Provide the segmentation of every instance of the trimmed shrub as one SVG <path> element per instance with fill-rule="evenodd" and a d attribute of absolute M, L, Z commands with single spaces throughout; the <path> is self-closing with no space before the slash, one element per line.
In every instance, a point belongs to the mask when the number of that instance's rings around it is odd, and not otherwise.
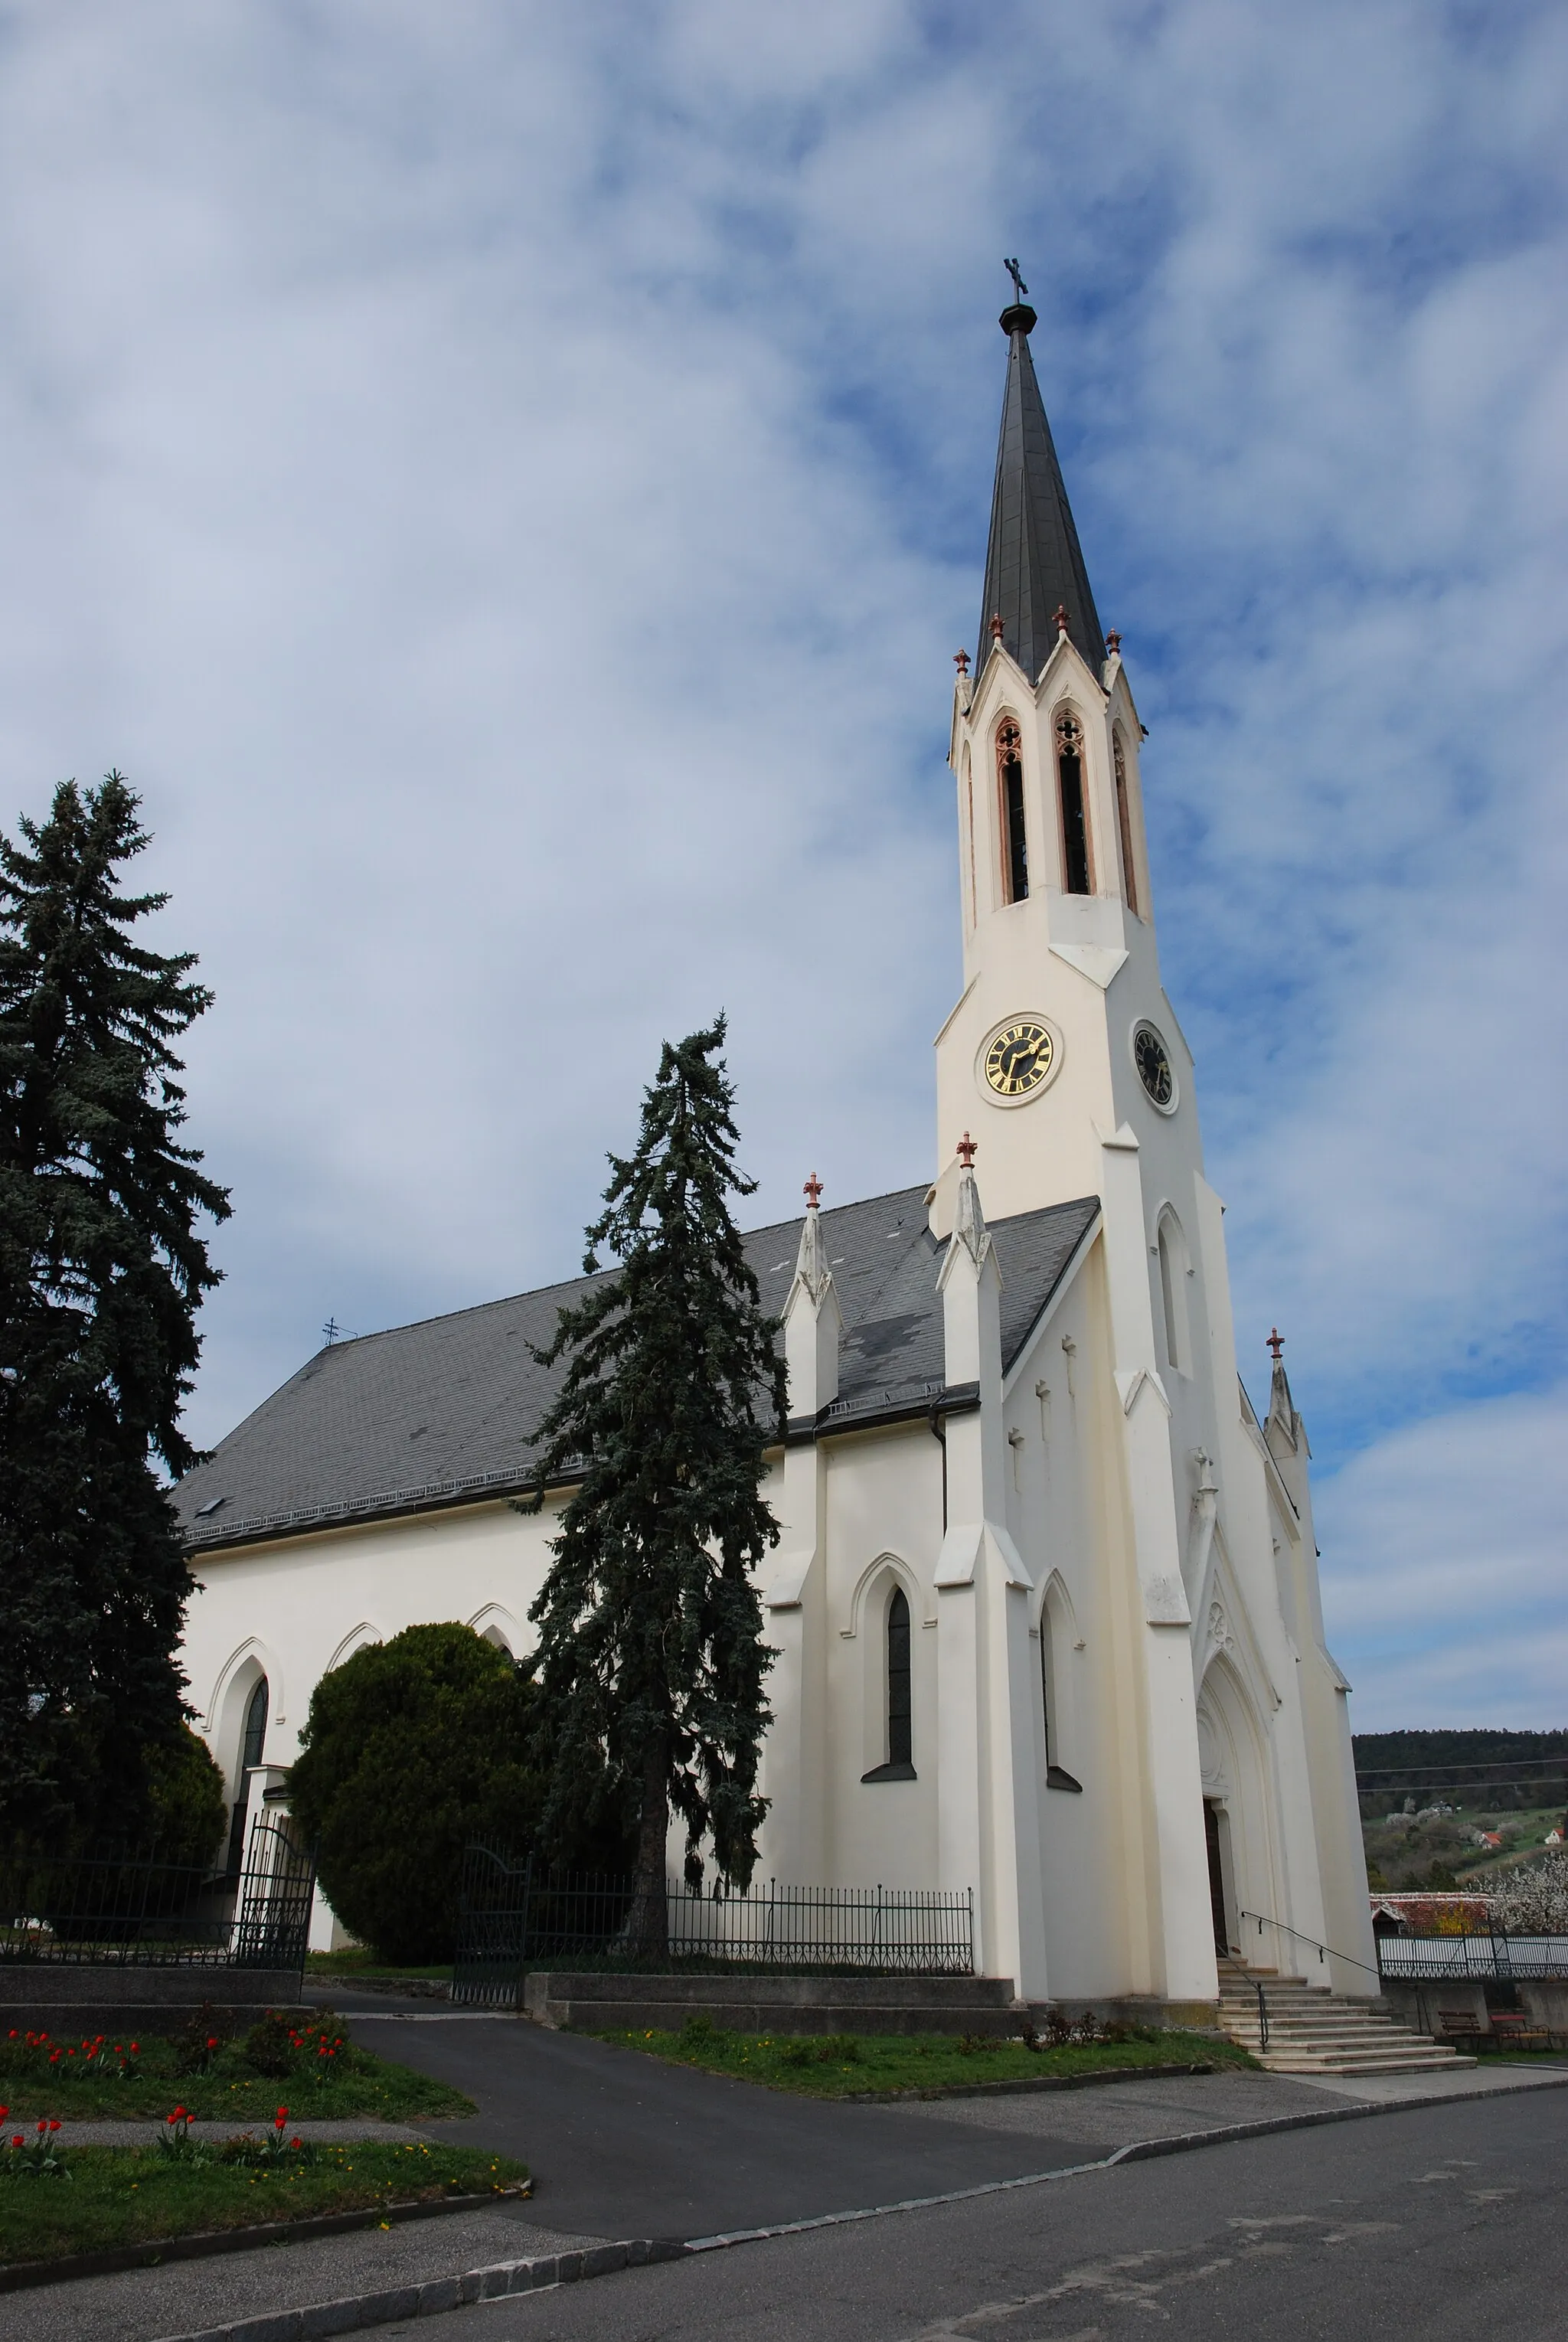
<path fill-rule="evenodd" d="M 163 1859 L 180 1864 L 201 1865 L 217 1858 L 228 1823 L 223 1773 L 212 1757 L 204 1740 L 188 1725 L 181 1725 L 176 1739 L 153 1744 L 145 1754 L 153 1837 Z"/>
<path fill-rule="evenodd" d="M 385 1644 L 362 1647 L 316 1685 L 290 1782 L 290 1807 L 306 1837 L 315 1842 L 322 1889 L 348 1931 L 391 1962 L 434 1962 L 452 1957 L 464 1847 L 475 1837 L 519 1849 L 534 1840 L 541 1803 L 540 1784 L 525 1756 L 534 1686 L 505 1653 L 464 1624 L 412 1626 Z"/>

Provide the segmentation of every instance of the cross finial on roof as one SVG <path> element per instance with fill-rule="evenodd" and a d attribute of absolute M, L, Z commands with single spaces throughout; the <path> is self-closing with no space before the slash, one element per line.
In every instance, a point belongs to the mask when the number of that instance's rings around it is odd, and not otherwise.
<path fill-rule="evenodd" d="M 1000 614 L 994 614 L 989 623 L 989 630 L 994 640 L 999 642 L 1003 639 L 1004 626 Z"/>
<path fill-rule="evenodd" d="M 957 1146 L 956 1153 L 962 1164 L 966 1170 L 972 1169 L 975 1154 L 978 1150 L 977 1145 L 966 1131 Z"/>
<path fill-rule="evenodd" d="M 814 1211 L 818 1208 L 823 1186 L 814 1170 L 802 1190 L 807 1200 L 808 1208 Z"/>
<path fill-rule="evenodd" d="M 966 676 L 969 670 L 970 662 L 969 656 L 966 650 L 962 649 L 954 655 L 954 662 L 960 676 Z"/>
<path fill-rule="evenodd" d="M 1022 278 L 1019 260 L 1015 257 L 1004 259 L 1004 264 L 1013 279 L 1016 299 L 1022 304 L 1027 294 L 1028 288 Z"/>
<path fill-rule="evenodd" d="M 1064 604 L 1059 604 L 1054 615 L 1059 635 L 1065 635 L 1068 631 L 1069 622 L 1068 616 Z"/>
<path fill-rule="evenodd" d="M 1114 656 L 1119 656 L 1121 638 L 1119 632 L 1114 629 L 1105 637 L 1106 649 Z"/>
<path fill-rule="evenodd" d="M 1276 1328 L 1273 1328 L 1264 1346 L 1270 1347 L 1276 1367 L 1281 1362 L 1281 1355 L 1283 1346 L 1283 1338 Z"/>

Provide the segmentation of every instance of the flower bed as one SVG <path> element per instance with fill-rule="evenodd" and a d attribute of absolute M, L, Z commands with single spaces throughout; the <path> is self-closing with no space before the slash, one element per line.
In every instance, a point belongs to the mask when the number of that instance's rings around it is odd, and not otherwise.
<path fill-rule="evenodd" d="M 42 2031 L 14 2031 L 0 2042 L 0 2094 L 10 2102 L 13 2115 L 31 2119 L 45 2115 L 85 2118 L 163 2117 L 177 2097 L 195 2118 L 245 2121 L 264 2114 L 269 2121 L 280 2094 L 288 2096 L 297 2117 L 377 2115 L 390 2119 L 473 2113 L 473 2101 L 442 2083 L 376 2057 L 349 2041 L 331 2012 L 275 2011 L 242 2035 L 228 2031 L 221 2011 L 207 2009 L 175 2037 L 56 2037 Z"/>

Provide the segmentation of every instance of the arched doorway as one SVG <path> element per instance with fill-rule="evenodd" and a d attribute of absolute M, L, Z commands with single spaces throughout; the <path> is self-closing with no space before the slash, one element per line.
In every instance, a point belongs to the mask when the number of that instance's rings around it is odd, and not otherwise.
<path fill-rule="evenodd" d="M 1273 1867 L 1263 1746 L 1249 1695 L 1230 1659 L 1221 1652 L 1205 1673 L 1197 1706 L 1197 1725 L 1211 1904 L 1216 1947 L 1223 1955 L 1236 1953 L 1246 1939 L 1241 1921 L 1243 1910 L 1271 1916 L 1275 1908 L 1272 1889 Z"/>

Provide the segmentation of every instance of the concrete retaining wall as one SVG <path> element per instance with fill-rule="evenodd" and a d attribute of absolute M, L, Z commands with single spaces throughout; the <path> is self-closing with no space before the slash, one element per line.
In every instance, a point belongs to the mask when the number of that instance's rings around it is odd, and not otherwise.
<path fill-rule="evenodd" d="M 523 2014 L 551 2027 L 594 2031 L 678 2030 L 688 2017 L 699 2014 L 722 2029 L 782 2035 L 941 2033 L 1006 2036 L 1016 2032 L 1023 2014 L 1007 1979 L 758 1975 L 663 1976 L 543 1971 L 525 1978 Z"/>
<path fill-rule="evenodd" d="M 263 1969 L 231 1967 L 27 1963 L 0 1963 L 0 2037 L 14 2029 L 78 2035 L 175 2032 L 206 2005 L 221 2012 L 230 2028 L 249 2027 L 271 2007 L 300 2006 L 302 1976 L 297 1968 Z"/>
<path fill-rule="evenodd" d="M 1472 1978 L 1450 1983 L 1385 1981 L 1383 2001 L 1396 2021 L 1433 2036 L 1439 2035 L 1443 2011 L 1462 2011 L 1488 2025 L 1490 2008 L 1518 2009 L 1533 2027 L 1546 2028 L 1552 2034 L 1554 2047 L 1568 2047 L 1568 1980 L 1520 1980 L 1510 1986 Z"/>

